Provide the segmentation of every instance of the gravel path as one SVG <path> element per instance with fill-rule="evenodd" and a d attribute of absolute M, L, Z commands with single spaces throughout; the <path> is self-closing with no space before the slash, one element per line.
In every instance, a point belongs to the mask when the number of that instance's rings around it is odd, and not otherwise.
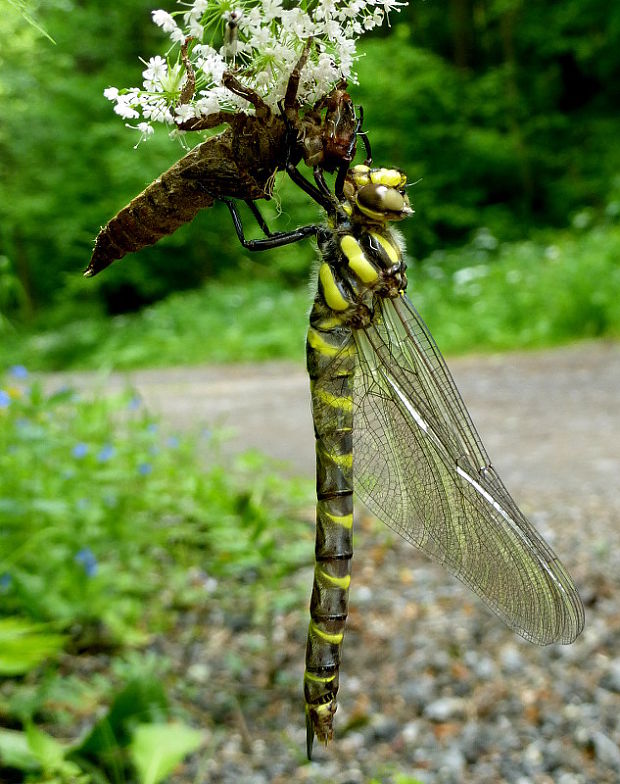
<path fill-rule="evenodd" d="M 326 750 L 317 748 L 313 764 L 304 763 L 304 726 L 299 695 L 307 619 L 305 606 L 279 617 L 276 625 L 232 627 L 215 606 L 162 647 L 174 658 L 181 644 L 189 650 L 179 674 L 186 689 L 195 690 L 195 708 L 210 730 L 210 746 L 174 781 L 262 784 L 312 782 L 409 784 L 408 776 L 428 784 L 496 784 L 619 784 L 620 772 L 620 344 L 594 343 L 545 352 L 457 359 L 449 363 L 497 468 L 521 505 L 561 555 L 579 585 L 587 610 L 586 631 L 574 645 L 536 648 L 510 633 L 463 587 L 363 514 L 359 516 L 349 623 L 345 643 L 335 743 Z M 107 382 L 111 388 L 129 382 L 139 389 L 149 407 L 176 428 L 197 427 L 200 422 L 238 428 L 227 448 L 233 450 L 254 446 L 289 463 L 291 473 L 313 474 L 313 442 L 305 374 L 301 367 L 276 364 L 227 368 L 184 368 L 115 375 Z M 95 378 L 82 373 L 72 379 L 80 387 L 94 386 Z M 234 711 L 221 709 L 221 693 L 239 707 Z M 231 654 L 243 662 L 235 677 L 230 666 Z M 311 568 L 293 579 L 311 583 Z M 279 646 L 276 654 L 268 654 L 270 634 Z"/>

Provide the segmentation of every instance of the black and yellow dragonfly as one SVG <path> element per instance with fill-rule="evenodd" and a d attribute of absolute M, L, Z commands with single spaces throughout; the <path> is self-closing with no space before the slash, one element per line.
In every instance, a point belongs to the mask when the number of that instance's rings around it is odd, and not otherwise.
<path fill-rule="evenodd" d="M 310 377 L 316 445 L 317 483 L 316 563 L 311 605 L 304 685 L 307 721 L 307 749 L 310 757 L 314 736 L 326 743 L 332 738 L 341 649 L 347 612 L 351 569 L 354 491 L 376 516 L 475 591 L 490 608 L 516 632 L 536 644 L 571 643 L 583 631 L 584 608 L 567 570 L 519 509 L 495 471 L 442 356 L 425 323 L 405 293 L 407 283 L 401 243 L 388 226 L 412 214 L 405 188 L 406 176 L 399 169 L 371 168 L 365 164 L 352 167 L 346 177 L 342 198 L 332 195 L 319 171 L 316 185 L 298 183 L 328 212 L 326 226 L 308 226 L 262 240 L 246 241 L 236 207 L 229 205 L 240 240 L 248 250 L 267 249 L 315 235 L 321 257 L 307 340 L 307 364 Z"/>
<path fill-rule="evenodd" d="M 348 95 L 341 89 L 303 115 L 295 97 L 304 55 L 291 78 L 280 116 L 265 110 L 262 101 L 229 75 L 229 84 L 255 102 L 256 114 L 248 118 L 225 117 L 232 129 L 200 145 L 131 202 L 101 231 L 86 275 L 94 275 L 118 257 L 152 243 L 218 199 L 228 204 L 240 242 L 251 251 L 267 250 L 315 236 L 321 257 L 307 340 L 307 364 L 310 377 L 316 445 L 317 491 L 316 562 L 304 680 L 308 757 L 315 737 L 325 743 L 331 741 L 351 571 L 354 491 L 375 515 L 470 587 L 515 631 L 536 644 L 571 643 L 583 629 L 584 609 L 575 587 L 563 565 L 515 504 L 492 465 L 432 335 L 405 293 L 407 283 L 402 243 L 388 226 L 411 215 L 404 172 L 394 168 L 370 168 L 370 150 Z M 253 200 L 269 197 L 269 182 L 277 170 L 284 170 L 326 212 L 326 225 L 308 225 L 289 232 L 271 233 Z M 230 197 L 246 200 L 266 238 L 246 241 L 237 205 Z M 364 165 L 351 166 L 358 135 L 364 140 L 368 157 Z M 234 147 L 256 134 L 245 158 L 234 155 Z M 295 166 L 302 161 L 314 168 L 314 183 L 306 180 Z M 324 171 L 336 174 L 332 190 L 325 181 Z"/>

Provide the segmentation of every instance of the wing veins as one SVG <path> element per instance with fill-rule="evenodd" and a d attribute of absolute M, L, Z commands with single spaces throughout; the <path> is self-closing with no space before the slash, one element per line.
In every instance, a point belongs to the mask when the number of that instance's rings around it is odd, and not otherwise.
<path fill-rule="evenodd" d="M 380 301 L 381 318 L 364 332 L 355 332 L 359 355 L 359 371 L 356 383 L 356 420 L 361 414 L 374 443 L 383 448 L 364 449 L 369 439 L 356 425 L 356 462 L 367 475 L 359 477 L 356 488 L 369 507 L 402 536 L 441 563 L 475 591 L 501 617 L 524 637 L 543 644 L 560 639 L 566 643 L 579 634 L 583 624 L 583 609 L 575 589 L 563 566 L 518 508 L 491 465 L 442 356 L 415 308 L 405 299 Z M 435 500 L 439 509 L 427 522 L 408 519 L 410 511 L 430 508 Z M 539 615 L 533 617 L 528 606 L 535 598 Z M 481 466 L 473 462 L 471 453 L 485 459 Z M 390 492 L 396 472 L 398 493 Z M 500 555 L 502 569 L 493 561 Z M 515 590 L 523 595 L 517 598 L 512 595 Z"/>

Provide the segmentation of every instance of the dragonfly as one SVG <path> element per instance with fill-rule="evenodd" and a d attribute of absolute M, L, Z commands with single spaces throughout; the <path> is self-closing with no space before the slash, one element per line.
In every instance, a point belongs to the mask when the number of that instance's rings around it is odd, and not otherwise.
<path fill-rule="evenodd" d="M 393 167 L 372 167 L 370 146 L 350 98 L 341 85 L 307 112 L 301 112 L 295 97 L 308 48 L 291 75 L 278 115 L 229 71 L 223 83 L 255 105 L 255 115 L 226 116 L 230 129 L 196 147 L 114 217 L 99 234 L 86 276 L 95 275 L 116 259 L 157 241 L 218 199 L 227 204 L 239 241 L 249 251 L 263 251 L 315 237 L 320 257 L 306 347 L 316 445 L 316 527 L 315 564 L 304 678 L 307 754 L 311 758 L 314 739 L 326 744 L 333 738 L 342 647 L 347 616 L 353 546 L 353 492 L 381 520 L 472 589 L 512 629 L 535 644 L 572 643 L 584 628 L 584 610 L 575 585 L 564 566 L 516 505 L 493 466 L 432 335 L 406 293 L 407 281 L 403 242 L 389 226 L 412 215 L 405 172 Z M 284 171 L 325 212 L 325 223 L 308 225 L 286 232 L 271 232 L 254 201 L 268 196 L 275 172 Z M 245 200 L 265 237 L 247 240 L 237 202 Z M 366 145 L 365 163 L 353 165 L 358 136 Z M 297 169 L 302 162 L 313 170 L 313 183 Z M 201 130 L 215 120 L 193 122 L 186 130 Z M 325 172 L 335 175 L 331 188 L 326 181 Z"/>
<path fill-rule="evenodd" d="M 389 226 L 412 215 L 404 173 L 396 168 L 372 168 L 367 162 L 348 169 L 341 195 L 330 190 L 320 169 L 315 170 L 315 185 L 298 176 L 293 179 L 326 211 L 326 224 L 308 226 L 256 240 L 246 240 L 240 215 L 233 201 L 227 201 L 238 237 L 245 248 L 257 252 L 316 236 L 320 258 L 306 346 L 316 444 L 316 561 L 311 601 L 304 684 L 308 759 L 312 756 L 314 737 L 326 744 L 332 739 L 351 574 L 354 493 L 386 524 L 472 589 L 508 626 L 528 640 L 541 645 L 573 642 L 584 627 L 584 609 L 576 588 L 565 567 L 514 502 L 490 460 L 443 357 L 428 328 L 406 293 L 407 282 L 403 242 Z"/>

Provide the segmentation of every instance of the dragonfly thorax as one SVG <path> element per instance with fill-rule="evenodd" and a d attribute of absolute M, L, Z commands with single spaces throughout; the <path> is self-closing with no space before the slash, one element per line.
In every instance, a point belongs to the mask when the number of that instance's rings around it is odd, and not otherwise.
<path fill-rule="evenodd" d="M 346 222 L 333 229 L 324 229 L 317 237 L 322 259 L 319 269 L 319 294 L 326 308 L 343 323 L 354 329 L 365 328 L 373 319 L 375 298 L 395 298 L 406 288 L 405 266 L 397 240 L 385 226 L 374 225 L 372 229 L 360 223 Z"/>
<path fill-rule="evenodd" d="M 405 265 L 398 240 L 388 227 L 389 222 L 403 219 L 412 213 L 405 190 L 406 176 L 401 170 L 393 168 L 372 168 L 367 165 L 357 165 L 349 170 L 344 186 L 344 200 L 325 228 L 318 232 L 317 238 L 322 260 L 319 270 L 319 295 L 326 309 L 343 324 L 353 329 L 364 329 L 372 322 L 377 298 L 396 298 L 406 289 Z"/>

